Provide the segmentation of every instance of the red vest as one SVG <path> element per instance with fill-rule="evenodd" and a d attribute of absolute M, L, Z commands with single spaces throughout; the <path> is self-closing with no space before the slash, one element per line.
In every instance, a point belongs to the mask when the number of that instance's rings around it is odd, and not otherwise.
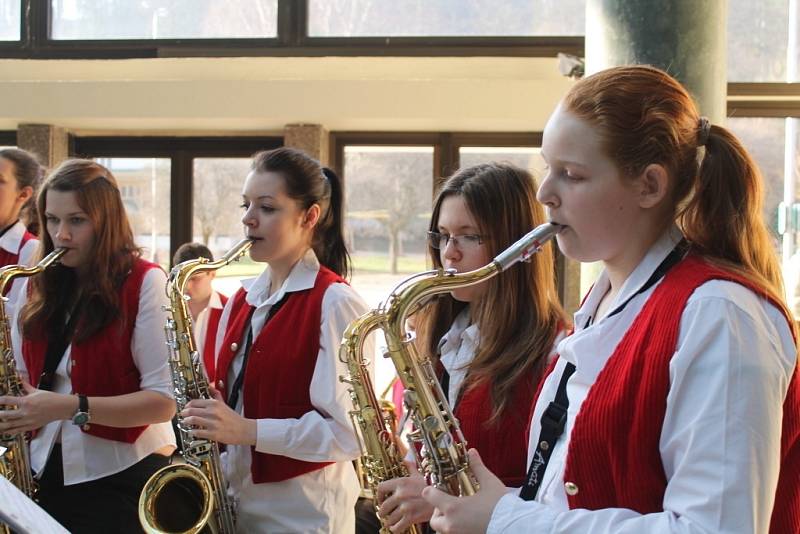
<path fill-rule="evenodd" d="M 252 343 L 243 382 L 242 395 L 245 417 L 256 419 L 270 418 L 277 419 L 298 418 L 315 408 L 311 403 L 309 390 L 320 347 L 320 331 L 323 297 L 329 285 L 346 281 L 325 267 L 321 266 L 313 288 L 288 294 L 287 300 L 263 328 Z M 253 306 L 247 305 L 245 289 L 241 289 L 232 297 L 231 312 L 216 367 L 217 386 L 226 399 L 228 395 L 226 385 L 221 378 L 227 376 L 230 364 L 244 338 Z M 333 462 L 307 462 L 283 456 L 261 453 L 251 447 L 252 462 L 251 472 L 254 483 L 276 482 L 289 479 L 324 467 Z"/>
<path fill-rule="evenodd" d="M 36 239 L 35 235 L 25 230 L 16 253 L 12 253 L 4 249 L 0 248 L 0 267 L 11 265 L 15 265 L 19 263 L 19 256 L 20 252 L 29 240 Z M 11 288 L 11 285 L 8 285 L 5 290 L 4 296 L 7 295 Z"/>
<path fill-rule="evenodd" d="M 518 487 L 522 485 L 526 475 L 526 461 L 529 424 L 532 415 L 534 395 L 538 385 L 531 377 L 527 376 L 516 384 L 513 395 L 513 401 L 493 425 L 488 423 L 492 413 L 491 387 L 488 381 L 466 390 L 460 396 L 454 412 L 469 446 L 476 449 L 485 465 L 509 487 Z"/>
<path fill-rule="evenodd" d="M 140 376 L 131 352 L 131 339 L 138 313 L 140 290 L 144 276 L 151 269 L 161 267 L 142 259 L 137 259 L 119 291 L 121 316 L 83 342 L 73 342 L 71 346 L 71 373 L 72 393 L 90 396 L 115 396 L 139 391 Z M 43 369 L 47 345 L 46 335 L 36 339 L 24 338 L 22 347 L 23 357 L 32 381 L 37 384 Z M 83 426 L 82 430 L 94 436 L 132 444 L 147 427 L 117 428 L 94 424 Z"/>
<path fill-rule="evenodd" d="M 677 343 L 681 316 L 688 299 L 697 287 L 712 279 L 734 281 L 762 295 L 753 283 L 737 275 L 709 265 L 696 256 L 689 256 L 671 270 L 657 287 L 611 356 L 589 392 L 574 423 L 567 458 L 564 480 L 574 482 L 580 491 L 567 497 L 571 509 L 628 508 L 643 514 L 662 512 L 667 481 L 659 451 L 659 442 L 666 410 L 666 400 L 670 385 L 669 364 Z M 800 485 L 797 480 L 800 469 L 800 387 L 795 369 L 784 405 L 780 473 L 770 530 L 772 534 L 800 532 Z"/>
<path fill-rule="evenodd" d="M 203 345 L 203 361 L 209 382 L 212 383 L 215 381 L 215 349 L 216 337 L 219 324 L 223 309 L 219 308 L 208 308 L 208 317 Z M 228 299 L 225 295 L 219 294 L 220 301 L 223 306 L 226 304 Z"/>

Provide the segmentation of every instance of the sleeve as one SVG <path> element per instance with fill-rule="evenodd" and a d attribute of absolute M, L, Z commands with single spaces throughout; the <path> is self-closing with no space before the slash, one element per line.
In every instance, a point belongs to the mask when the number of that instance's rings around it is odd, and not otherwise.
<path fill-rule="evenodd" d="M 24 298 L 23 293 L 23 287 L 26 287 L 26 278 L 18 278 L 12 282 L 8 295 L 8 300 L 6 304 L 6 310 L 10 317 L 21 304 L 20 300 Z M 19 255 L 19 264 L 31 267 L 34 257 L 39 241 L 35 239 L 29 239 L 21 249 Z"/>
<path fill-rule="evenodd" d="M 10 329 L 13 354 L 18 372 L 23 380 L 30 382 L 29 375 L 22 354 L 22 337 L 21 328 L 19 322 L 19 312 L 26 300 L 27 290 L 27 279 L 22 279 L 20 285 L 19 283 L 22 301 L 18 301 L 18 306 L 12 308 L 6 307 L 7 316 L 11 322 Z"/>
<path fill-rule="evenodd" d="M 139 307 L 131 343 L 131 349 L 134 361 L 140 373 L 140 389 L 145 390 L 156 391 L 170 398 L 174 397 L 165 342 L 164 326 L 168 315 L 163 308 L 168 302 L 164 289 L 166 282 L 166 274 L 160 269 L 150 269 L 145 275 L 141 286 L 139 298 Z"/>
<path fill-rule="evenodd" d="M 714 281 L 700 287 L 725 292 L 725 297 L 703 296 L 691 298 L 682 316 L 678 345 L 670 364 L 670 388 L 660 444 L 661 457 L 668 481 L 663 503 L 664 512 L 643 515 L 629 509 L 575 510 L 562 511 L 538 502 L 526 502 L 513 495 L 505 495 L 495 507 L 487 532 L 547 532 L 553 534 L 573 532 L 611 533 L 768 533 L 779 472 L 782 422 L 782 406 L 796 362 L 796 350 L 788 324 L 777 309 L 756 299 L 755 295 L 740 285 Z"/>
<path fill-rule="evenodd" d="M 305 461 L 340 461 L 351 460 L 359 456 L 360 448 L 348 413 L 352 407 L 347 385 L 339 381 L 339 376 L 348 374 L 345 364 L 339 361 L 338 352 L 343 333 L 349 323 L 367 311 L 367 306 L 349 285 L 343 284 L 332 284 L 323 296 L 320 348 L 310 387 L 310 399 L 316 410 L 306 413 L 298 419 L 258 419 L 256 451 L 281 455 Z M 374 351 L 373 339 L 367 339 L 364 346 L 364 351 Z"/>

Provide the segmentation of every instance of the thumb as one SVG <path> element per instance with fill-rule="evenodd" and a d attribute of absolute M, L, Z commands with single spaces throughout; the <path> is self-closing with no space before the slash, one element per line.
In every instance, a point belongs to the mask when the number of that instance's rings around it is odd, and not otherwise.
<path fill-rule="evenodd" d="M 409 476 L 420 475 L 420 472 L 415 462 L 406 462 L 406 467 L 408 468 Z"/>
<path fill-rule="evenodd" d="M 222 395 L 217 389 L 212 386 L 209 386 L 209 391 L 213 399 L 223 403 L 226 401 L 225 400 Z"/>
<path fill-rule="evenodd" d="M 469 465 L 478 483 L 482 486 L 494 479 L 496 479 L 496 477 L 485 465 L 482 461 L 480 455 L 476 449 L 472 448 L 468 452 Z"/>
<path fill-rule="evenodd" d="M 24 380 L 22 380 L 22 385 L 24 390 L 26 394 L 31 394 L 37 391 L 37 388 L 33 387 L 28 381 Z"/>
<path fill-rule="evenodd" d="M 445 505 L 457 497 L 452 496 L 432 486 L 426 486 L 422 492 L 422 497 L 432 506 L 441 510 Z"/>

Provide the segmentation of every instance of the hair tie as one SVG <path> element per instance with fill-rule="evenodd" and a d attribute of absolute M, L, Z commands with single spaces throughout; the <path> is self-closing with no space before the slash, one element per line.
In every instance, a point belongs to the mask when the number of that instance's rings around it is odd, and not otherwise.
<path fill-rule="evenodd" d="M 707 117 L 701 116 L 698 123 L 698 138 L 697 142 L 699 147 L 706 145 L 708 141 L 710 133 L 711 125 Z"/>

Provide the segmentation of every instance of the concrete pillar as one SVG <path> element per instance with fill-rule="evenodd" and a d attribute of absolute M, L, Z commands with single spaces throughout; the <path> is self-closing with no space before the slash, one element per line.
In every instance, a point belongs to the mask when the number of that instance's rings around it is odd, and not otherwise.
<path fill-rule="evenodd" d="M 329 132 L 322 125 L 314 124 L 289 124 L 284 127 L 284 146 L 300 149 L 320 161 L 323 166 L 328 166 L 330 158 L 329 149 Z"/>
<path fill-rule="evenodd" d="M 713 123 L 724 124 L 726 115 L 727 62 L 726 45 L 727 13 L 727 0 L 587 0 L 585 49 L 587 75 L 609 67 L 628 64 L 649 64 L 665 70 L 684 84 L 697 101 L 701 114 L 707 116 Z"/>
<path fill-rule="evenodd" d="M 38 157 L 41 164 L 50 170 L 69 157 L 69 137 L 65 129 L 51 125 L 41 124 L 19 124 L 17 131 L 17 143 L 18 147 L 33 153 Z"/>

